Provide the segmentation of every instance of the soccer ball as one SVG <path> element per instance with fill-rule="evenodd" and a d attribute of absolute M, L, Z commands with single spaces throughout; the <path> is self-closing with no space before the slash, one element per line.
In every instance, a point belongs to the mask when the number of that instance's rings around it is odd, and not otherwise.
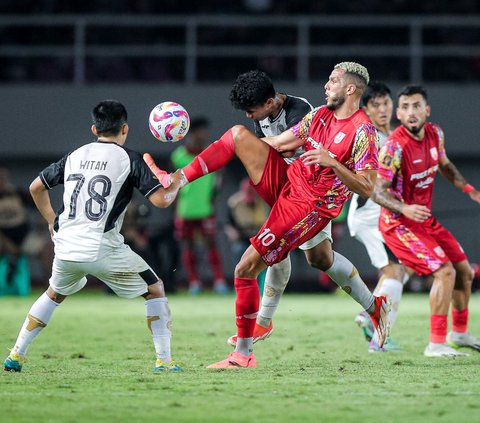
<path fill-rule="evenodd" d="M 167 101 L 159 104 L 152 109 L 149 118 L 149 128 L 154 137 L 158 140 L 166 143 L 177 142 L 184 138 L 189 129 L 190 123 L 190 118 L 185 108 L 176 102 Z"/>

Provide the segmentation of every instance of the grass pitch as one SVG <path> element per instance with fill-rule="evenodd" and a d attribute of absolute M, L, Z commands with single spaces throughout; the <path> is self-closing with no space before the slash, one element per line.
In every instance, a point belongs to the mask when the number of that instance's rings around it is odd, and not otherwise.
<path fill-rule="evenodd" d="M 404 295 L 394 336 L 405 351 L 401 353 L 369 354 L 361 332 L 352 322 L 360 308 L 353 300 L 342 295 L 285 295 L 275 319 L 272 337 L 255 345 L 258 369 L 234 370 L 206 370 L 205 366 L 224 357 L 232 350 L 226 343 L 226 338 L 235 332 L 234 313 L 234 297 L 202 296 L 195 298 L 179 295 L 170 296 L 170 304 L 174 319 L 173 356 L 186 367 L 181 374 L 151 374 L 154 359 L 153 346 L 145 322 L 143 300 L 124 300 L 97 292 L 69 297 L 56 311 L 49 325 L 30 347 L 28 359 L 21 374 L 2 372 L 0 379 L 1 405 L 0 422 L 177 422 L 395 422 L 480 422 L 480 353 L 473 351 L 469 358 L 447 359 L 425 358 L 422 354 L 428 339 L 429 311 L 427 295 Z M 6 356 L 35 297 L 0 299 L 0 343 Z M 470 330 L 480 336 L 480 298 L 477 294 L 471 301 Z"/>

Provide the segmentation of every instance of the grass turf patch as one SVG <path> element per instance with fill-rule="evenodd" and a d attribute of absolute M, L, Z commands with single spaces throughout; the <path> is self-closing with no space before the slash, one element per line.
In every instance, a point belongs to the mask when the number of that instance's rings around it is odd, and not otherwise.
<path fill-rule="evenodd" d="M 193 298 L 183 295 L 170 296 L 170 304 L 174 318 L 172 345 L 173 356 L 186 367 L 183 373 L 152 374 L 151 370 L 155 361 L 153 345 L 145 322 L 143 300 L 128 301 L 96 292 L 86 292 L 69 297 L 55 312 L 48 326 L 31 345 L 23 371 L 17 374 L 3 372 L 0 379 L 2 398 L 1 422 L 121 422 L 162 420 L 168 422 L 290 422 L 356 422 L 385 420 L 389 422 L 427 422 L 480 421 L 479 384 L 480 353 L 472 351 L 470 357 L 454 359 L 424 357 L 423 352 L 428 340 L 429 312 L 428 297 L 424 295 L 405 295 L 401 303 L 399 318 L 394 330 L 394 338 L 405 351 L 400 353 L 372 354 L 367 352 L 367 344 L 353 320 L 360 307 L 352 300 L 341 295 L 286 295 L 282 300 L 274 324 L 274 332 L 270 338 L 255 345 L 258 369 L 208 370 L 204 366 L 226 357 L 231 350 L 225 340 L 235 332 L 234 297 L 203 295 Z M 35 297 L 0 299 L 0 339 L 6 356 Z M 480 335 L 480 298 L 474 295 L 471 302 L 470 331 Z"/>

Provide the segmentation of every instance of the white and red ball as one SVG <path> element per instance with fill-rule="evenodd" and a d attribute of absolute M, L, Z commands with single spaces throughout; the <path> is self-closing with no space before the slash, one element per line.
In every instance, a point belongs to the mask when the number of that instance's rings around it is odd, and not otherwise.
<path fill-rule="evenodd" d="M 149 118 L 149 127 L 152 134 L 157 140 L 168 143 L 180 141 L 188 132 L 190 125 L 190 118 L 188 113 L 184 107 L 175 102 L 169 101 L 165 101 L 154 107 L 151 112 Z"/>

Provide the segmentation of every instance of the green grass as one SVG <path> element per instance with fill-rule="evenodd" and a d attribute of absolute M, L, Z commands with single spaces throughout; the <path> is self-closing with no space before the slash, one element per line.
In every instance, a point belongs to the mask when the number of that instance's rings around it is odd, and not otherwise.
<path fill-rule="evenodd" d="M 0 422 L 245 422 L 460 422 L 480 422 L 480 353 L 473 352 L 469 358 L 453 359 L 425 358 L 422 354 L 428 339 L 428 297 L 424 295 L 406 295 L 401 305 L 401 313 L 395 331 L 395 339 L 406 351 L 402 353 L 370 354 L 360 331 L 352 322 L 360 307 L 355 302 L 341 295 L 285 295 L 275 320 L 275 331 L 271 338 L 256 345 L 257 369 L 222 371 L 204 369 L 206 365 L 224 358 L 231 350 L 225 340 L 234 330 L 234 297 L 201 296 L 196 299 L 180 295 L 169 298 L 174 318 L 173 356 L 185 365 L 184 373 L 155 375 L 150 372 L 154 362 L 153 346 L 145 323 L 143 300 L 123 300 L 96 292 L 78 294 L 68 299 L 56 311 L 49 325 L 30 347 L 28 359 L 21 374 L 2 372 L 0 379 L 1 407 Z M 0 298 L 0 345 L 7 354 L 34 298 Z M 471 331 L 480 335 L 480 298 L 475 295 L 471 302 Z"/>

